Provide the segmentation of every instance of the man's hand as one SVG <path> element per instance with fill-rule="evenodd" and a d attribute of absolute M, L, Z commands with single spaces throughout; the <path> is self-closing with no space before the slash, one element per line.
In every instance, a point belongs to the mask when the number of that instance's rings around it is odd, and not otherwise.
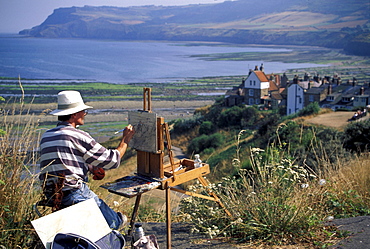
<path fill-rule="evenodd" d="M 105 176 L 105 170 L 103 168 L 95 167 L 94 167 L 91 172 L 93 175 L 93 179 L 96 180 L 102 180 Z"/>
<path fill-rule="evenodd" d="M 120 143 L 117 149 L 119 151 L 120 155 L 121 159 L 125 153 L 128 146 L 128 144 L 132 138 L 135 133 L 135 130 L 133 126 L 129 124 L 123 131 L 123 135 Z"/>

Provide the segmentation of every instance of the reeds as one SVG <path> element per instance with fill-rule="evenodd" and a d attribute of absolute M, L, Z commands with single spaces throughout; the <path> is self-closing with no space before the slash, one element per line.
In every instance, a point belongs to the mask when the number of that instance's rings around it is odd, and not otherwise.
<path fill-rule="evenodd" d="M 34 248 L 35 234 L 30 222 L 35 218 L 35 214 L 32 210 L 33 205 L 40 196 L 37 179 L 36 168 L 37 155 L 36 155 L 38 139 L 37 123 L 36 118 L 28 115 L 26 120 L 24 114 L 27 114 L 27 110 L 25 110 L 21 100 L 21 108 L 16 110 L 10 101 L 1 103 L 0 124 L 0 218 L 0 245 L 6 248 Z M 11 115 L 12 121 L 7 121 Z M 12 100 L 18 105 L 17 100 Z"/>

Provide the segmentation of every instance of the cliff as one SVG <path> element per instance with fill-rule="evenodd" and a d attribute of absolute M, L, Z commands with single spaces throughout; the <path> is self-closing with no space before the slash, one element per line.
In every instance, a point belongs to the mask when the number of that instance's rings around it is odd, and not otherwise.
<path fill-rule="evenodd" d="M 342 48 L 351 53 L 363 55 L 370 55 L 369 46 L 369 30 L 370 4 L 368 0 L 357 0 L 349 2 L 342 0 L 329 0 L 325 1 L 317 0 L 287 0 L 283 1 L 267 0 L 261 1 L 257 4 L 251 0 L 241 0 L 237 1 L 230 1 L 218 4 L 175 6 L 140 6 L 123 8 L 115 7 L 94 7 L 90 6 L 63 8 L 57 9 L 40 25 L 20 32 L 19 34 L 37 37 L 135 40 L 199 41 L 211 41 L 250 44 L 273 44 L 321 46 L 335 48 Z"/>

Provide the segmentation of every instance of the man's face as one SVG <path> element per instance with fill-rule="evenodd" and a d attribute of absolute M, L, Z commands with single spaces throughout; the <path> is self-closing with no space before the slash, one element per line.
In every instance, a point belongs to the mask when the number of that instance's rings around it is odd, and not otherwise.
<path fill-rule="evenodd" d="M 84 119 L 87 114 L 87 110 L 83 110 L 79 112 L 78 112 L 74 114 L 73 113 L 74 123 L 77 125 L 83 125 L 84 123 Z"/>

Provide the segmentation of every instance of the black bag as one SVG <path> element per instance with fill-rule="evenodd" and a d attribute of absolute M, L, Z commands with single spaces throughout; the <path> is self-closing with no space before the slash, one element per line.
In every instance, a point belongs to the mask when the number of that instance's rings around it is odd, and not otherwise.
<path fill-rule="evenodd" d="M 59 233 L 55 236 L 50 249 L 120 249 L 124 248 L 125 244 L 125 238 L 117 231 L 113 230 L 111 232 L 99 240 L 94 242 L 82 236 L 76 234 L 70 233 Z"/>

